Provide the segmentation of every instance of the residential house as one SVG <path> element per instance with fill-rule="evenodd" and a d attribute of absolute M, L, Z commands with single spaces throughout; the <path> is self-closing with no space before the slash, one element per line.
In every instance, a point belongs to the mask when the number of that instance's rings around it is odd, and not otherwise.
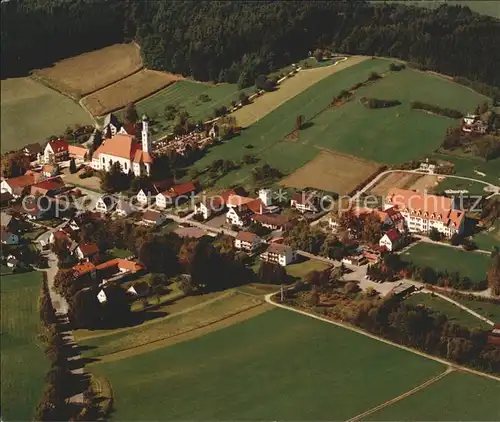
<path fill-rule="evenodd" d="M 433 228 L 447 237 L 451 237 L 455 233 L 460 234 L 463 232 L 465 220 L 465 211 L 456 208 L 453 200 L 445 197 L 433 195 L 424 195 L 411 190 L 407 190 L 396 188 L 391 188 L 386 198 L 385 209 L 393 208 L 394 207 L 401 213 L 405 220 L 405 225 L 410 232 L 414 232 L 427 234 Z"/>
<path fill-rule="evenodd" d="M 206 198 L 194 205 L 194 209 L 195 213 L 201 215 L 205 221 L 206 220 L 213 216 L 218 214 L 222 212 L 226 209 L 226 206 L 229 196 L 235 195 L 235 191 L 231 190 L 218 195 L 212 197 Z"/>
<path fill-rule="evenodd" d="M 72 242 L 70 237 L 68 233 L 64 230 L 63 229 L 59 229 L 59 230 L 54 231 L 50 234 L 49 239 L 49 243 L 53 245 L 56 241 L 60 241 L 61 243 L 65 243 L 69 245 Z"/>
<path fill-rule="evenodd" d="M 77 247 L 75 251 L 76 256 L 80 260 L 92 260 L 95 256 L 99 254 L 100 251 L 98 245 L 94 243 L 80 243 Z"/>
<path fill-rule="evenodd" d="M 343 258 L 341 262 L 347 265 L 361 266 L 367 263 L 367 258 L 362 255 L 353 255 L 351 256 L 347 256 Z"/>
<path fill-rule="evenodd" d="M 229 225 L 235 226 L 242 227 L 248 224 L 253 213 L 246 205 L 242 205 L 235 207 L 230 207 L 226 215 L 226 223 L 231 224 Z"/>
<path fill-rule="evenodd" d="M 42 181 L 31 186 L 31 190 L 30 191 L 31 195 L 36 196 L 52 196 L 56 194 L 62 190 L 65 186 L 65 184 L 61 178 L 57 177 L 58 178 L 54 178 Z"/>
<path fill-rule="evenodd" d="M 0 235 L 1 243 L 7 245 L 17 245 L 19 242 L 19 236 L 16 234 L 4 229 L 5 228 L 1 228 L 0 231 Z"/>
<path fill-rule="evenodd" d="M 103 304 L 107 302 L 107 296 L 104 289 L 102 289 L 98 292 L 97 296 L 97 300 L 98 298 L 99 303 Z"/>
<path fill-rule="evenodd" d="M 46 145 L 44 151 L 44 162 L 47 163 L 64 161 L 68 159 L 68 151 L 69 145 L 65 139 L 61 138 L 60 139 L 49 141 Z"/>
<path fill-rule="evenodd" d="M 121 217 L 126 217 L 132 213 L 133 211 L 132 206 L 128 200 L 120 199 L 119 199 L 117 203 L 116 210 L 115 209 L 116 214 L 120 216 Z"/>
<path fill-rule="evenodd" d="M 151 171 L 151 167 L 153 160 L 151 140 L 149 136 L 149 132 L 147 116 L 143 116 L 141 143 L 134 136 L 130 135 L 117 134 L 104 140 L 94 153 L 92 157 L 92 168 L 98 170 L 109 171 L 113 164 L 118 163 L 120 164 L 121 171 L 128 174 L 130 172 L 139 177 L 143 175 L 149 176 Z"/>
<path fill-rule="evenodd" d="M 403 244 L 403 238 L 399 232 L 395 229 L 390 229 L 382 236 L 379 242 L 379 245 L 381 248 L 384 247 L 389 251 L 395 251 L 401 248 Z"/>
<path fill-rule="evenodd" d="M 257 235 L 253 233 L 244 231 L 239 231 L 235 238 L 234 245 L 236 249 L 240 249 L 247 252 L 252 253 L 260 246 L 262 242 L 261 238 Z"/>
<path fill-rule="evenodd" d="M 34 161 L 39 159 L 39 156 L 43 153 L 43 149 L 41 145 L 38 143 L 30 143 L 32 144 L 25 145 L 22 149 L 23 154 L 28 157 L 29 157 L 30 161 Z"/>
<path fill-rule="evenodd" d="M 10 194 L 16 198 L 21 196 L 26 193 L 29 187 L 34 184 L 40 181 L 44 177 L 39 173 L 35 173 L 31 171 L 28 171 L 22 176 L 3 180 L 0 185 L 1 192 Z"/>
<path fill-rule="evenodd" d="M 126 123 L 119 129 L 117 133 L 120 134 L 136 136 L 138 132 L 138 126 L 140 126 L 142 126 L 142 124 L 128 123 Z M 139 127 L 139 131 L 142 129 Z"/>
<path fill-rule="evenodd" d="M 275 263 L 284 266 L 288 265 L 296 260 L 296 252 L 289 245 L 285 245 L 278 243 L 271 243 L 268 247 L 266 251 L 259 256 L 263 261 Z"/>
<path fill-rule="evenodd" d="M 173 179 L 167 179 L 165 180 L 151 183 L 150 185 L 146 187 L 141 189 L 136 196 L 137 202 L 143 205 L 152 205 L 154 202 L 153 198 L 155 198 L 159 193 L 164 191 L 172 186 L 174 182 Z"/>
<path fill-rule="evenodd" d="M 75 163 L 82 163 L 86 161 L 89 157 L 89 151 L 87 148 L 80 146 L 73 145 L 69 145 L 68 149 L 69 157 L 75 159 Z"/>
<path fill-rule="evenodd" d="M 88 275 L 91 279 L 95 279 L 96 275 L 96 267 L 92 262 L 88 261 L 84 261 L 72 267 L 73 272 L 74 276 L 78 279 Z"/>
<path fill-rule="evenodd" d="M 141 265 L 133 261 L 119 258 L 115 258 L 107 261 L 100 264 L 96 265 L 96 271 L 102 279 L 108 281 L 112 279 L 116 280 L 123 277 L 128 274 L 134 274 L 139 272 L 144 269 Z"/>
<path fill-rule="evenodd" d="M 145 282 L 137 282 L 139 283 L 135 283 L 127 289 L 127 293 L 131 294 L 132 296 L 139 297 L 147 297 L 151 290 L 149 284 Z"/>
<path fill-rule="evenodd" d="M 114 136 L 118 133 L 122 126 L 121 122 L 119 120 L 115 114 L 111 113 L 110 113 L 104 118 L 102 134 L 103 138 L 110 138 Z"/>
<path fill-rule="evenodd" d="M 114 208 L 116 204 L 115 199 L 112 197 L 108 195 L 102 195 L 96 203 L 95 207 L 96 211 L 97 211 L 104 214 L 110 213 Z"/>
<path fill-rule="evenodd" d="M 142 220 L 146 225 L 153 226 L 158 226 L 162 224 L 166 219 L 166 217 L 160 212 L 153 210 L 147 210 L 143 215 Z"/>
<path fill-rule="evenodd" d="M 185 200 L 189 199 L 189 196 L 197 192 L 199 187 L 198 182 L 189 182 L 179 185 L 175 185 L 171 187 L 167 190 L 160 193 L 156 196 L 156 205 L 161 208 L 165 208 L 170 205 L 171 205 L 176 201 Z"/>
<path fill-rule="evenodd" d="M 19 260 L 13 255 L 9 255 L 6 260 L 6 263 L 7 267 L 12 268 L 17 268 L 20 264 Z"/>
<path fill-rule="evenodd" d="M 42 175 L 45 177 L 50 178 L 56 176 L 59 172 L 59 166 L 56 164 L 46 164 L 42 166 Z"/>
<path fill-rule="evenodd" d="M 467 114 L 462 120 L 461 128 L 463 132 L 468 133 L 481 134 L 485 134 L 488 129 L 488 124 L 482 121 L 481 117 L 479 115 Z"/>
<path fill-rule="evenodd" d="M 262 215 L 258 214 L 254 214 L 251 216 L 251 220 L 262 225 L 264 227 L 268 228 L 272 230 L 283 230 L 283 231 L 291 229 L 296 223 L 296 219 L 290 218 L 285 215 L 281 214 L 276 215 L 272 214 L 266 214 Z"/>
<path fill-rule="evenodd" d="M 26 197 L 21 208 L 18 210 L 22 213 L 30 220 L 39 220 L 45 218 L 48 214 L 52 212 L 52 203 L 47 196 L 43 196 L 39 198 L 31 197 Z"/>
<path fill-rule="evenodd" d="M 307 192 L 299 192 L 294 194 L 291 199 L 290 206 L 296 209 L 301 213 L 310 212 L 314 213 L 319 212 L 320 208 L 320 199 L 317 195 L 317 191 L 311 191 Z"/>

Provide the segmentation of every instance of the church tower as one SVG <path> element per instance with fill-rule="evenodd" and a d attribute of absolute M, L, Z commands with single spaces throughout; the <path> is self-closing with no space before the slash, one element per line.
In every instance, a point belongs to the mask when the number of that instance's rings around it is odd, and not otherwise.
<path fill-rule="evenodd" d="M 146 114 L 145 113 L 142 117 L 142 132 L 141 136 L 142 142 L 142 150 L 147 153 L 151 154 L 151 141 L 149 137 L 149 129 L 148 118 Z"/>

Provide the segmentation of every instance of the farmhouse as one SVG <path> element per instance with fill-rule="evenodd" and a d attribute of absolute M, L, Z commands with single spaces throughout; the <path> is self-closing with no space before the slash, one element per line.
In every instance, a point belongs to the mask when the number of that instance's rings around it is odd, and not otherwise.
<path fill-rule="evenodd" d="M 165 220 L 165 216 L 161 213 L 157 211 L 151 210 L 147 210 L 143 215 L 142 220 L 146 225 L 153 226 L 158 226 L 162 224 Z"/>
<path fill-rule="evenodd" d="M 485 134 L 488 128 L 488 124 L 482 121 L 479 115 L 469 114 L 462 119 L 462 123 L 461 125 L 462 131 L 466 133 Z"/>
<path fill-rule="evenodd" d="M 89 151 L 87 148 L 79 146 L 71 145 L 69 145 L 68 150 L 69 156 L 70 158 L 74 158 L 76 162 L 83 162 L 87 160 Z"/>
<path fill-rule="evenodd" d="M 78 264 L 72 267 L 73 273 L 75 277 L 76 278 L 80 278 L 88 274 L 91 278 L 95 278 L 96 272 L 96 267 L 92 262 L 88 261 L 84 261 L 84 262 Z"/>
<path fill-rule="evenodd" d="M 401 213 L 405 220 L 405 224 L 410 232 L 428 233 L 433 228 L 450 238 L 454 233 L 462 233 L 464 227 L 465 217 L 465 213 L 461 210 L 454 209 L 454 201 L 448 198 L 434 195 L 425 195 L 409 190 L 405 190 L 397 188 L 393 188 L 388 193 L 384 207 L 388 209 L 395 207 Z"/>
<path fill-rule="evenodd" d="M 75 251 L 76 255 L 79 260 L 90 260 L 96 256 L 100 251 L 98 245 L 94 243 L 83 243 L 79 244 Z"/>
<path fill-rule="evenodd" d="M 28 170 L 25 175 L 13 178 L 3 180 L 1 183 L 1 192 L 10 194 L 14 197 L 20 197 L 26 192 L 28 187 L 37 182 L 41 180 L 44 177 L 39 173 L 35 173 Z"/>
<path fill-rule="evenodd" d="M 65 187 L 65 183 L 63 182 L 61 178 L 52 178 L 54 179 L 45 180 L 41 182 L 35 184 L 31 186 L 30 194 L 34 196 L 39 195 L 46 195 L 50 196 L 54 195 L 59 192 Z"/>
<path fill-rule="evenodd" d="M 403 239 L 400 233 L 395 229 L 390 229 L 382 236 L 379 242 L 379 245 L 381 248 L 384 247 L 389 251 L 393 251 L 397 250 L 401 247 L 403 243 Z"/>
<path fill-rule="evenodd" d="M 106 138 L 110 138 L 116 135 L 121 128 L 122 127 L 121 123 L 115 114 L 111 113 L 110 113 L 104 118 L 102 134 Z"/>
<path fill-rule="evenodd" d="M 104 195 L 100 197 L 96 203 L 95 207 L 96 211 L 100 212 L 101 213 L 108 213 L 112 211 L 115 205 L 115 202 L 113 198 L 107 195 Z"/>
<path fill-rule="evenodd" d="M 69 146 L 66 140 L 62 138 L 50 141 L 49 141 L 45 147 L 44 152 L 44 162 L 47 163 L 64 161 L 68 159 L 68 150 Z"/>
<path fill-rule="evenodd" d="M 234 245 L 236 249 L 240 249 L 247 252 L 251 253 L 255 251 L 260 245 L 261 241 L 260 237 L 253 233 L 244 231 L 240 231 L 235 238 Z"/>
<path fill-rule="evenodd" d="M 277 243 L 271 243 L 266 251 L 260 255 L 261 260 L 268 262 L 276 263 L 282 266 L 286 266 L 296 260 L 296 252 L 290 246 Z"/>
<path fill-rule="evenodd" d="M 251 215 L 251 220 L 256 222 L 260 224 L 264 227 L 274 230 L 287 230 L 291 228 L 296 224 L 296 220 L 288 217 L 284 215 L 264 214 L 263 215 L 257 214 Z"/>
<path fill-rule="evenodd" d="M 127 173 L 131 172 L 138 177 L 142 175 L 150 176 L 151 166 L 153 161 L 151 141 L 149 135 L 147 116 L 143 116 L 142 138 L 142 144 L 137 141 L 134 135 L 117 134 L 110 138 L 105 139 L 92 156 L 92 168 L 99 170 L 109 171 L 113 164 L 119 163 L 122 172 Z"/>
<path fill-rule="evenodd" d="M 295 193 L 292 197 L 290 204 L 292 208 L 294 208 L 303 213 L 307 212 L 311 212 L 315 213 L 319 211 L 320 207 L 319 198 L 316 191 L 310 192 L 303 192 Z"/>
<path fill-rule="evenodd" d="M 167 190 L 160 193 L 156 196 L 156 205 L 161 208 L 165 208 L 170 205 L 172 205 L 174 200 L 188 199 L 188 195 L 193 194 L 197 191 L 199 186 L 197 182 L 189 182 L 183 184 L 174 186 Z"/>

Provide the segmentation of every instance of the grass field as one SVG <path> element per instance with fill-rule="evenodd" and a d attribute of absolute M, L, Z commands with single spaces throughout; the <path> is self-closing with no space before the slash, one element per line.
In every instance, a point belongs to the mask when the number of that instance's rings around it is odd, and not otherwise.
<path fill-rule="evenodd" d="M 452 272 L 458 271 L 462 277 L 467 276 L 473 281 L 477 282 L 486 279 L 486 274 L 489 264 L 489 256 L 481 253 L 468 252 L 450 247 L 426 243 L 420 243 L 410 248 L 402 257 L 406 261 L 410 261 L 421 267 L 428 266 L 436 270 Z"/>
<path fill-rule="evenodd" d="M 438 154 L 434 154 L 433 157 L 437 159 L 450 162 L 454 164 L 455 171 L 455 175 L 474 178 L 498 185 L 500 184 L 500 158 L 495 159 L 487 162 L 477 158 L 465 158 L 453 157 L 448 155 Z M 485 177 L 475 172 L 475 170 L 485 174 Z"/>
<path fill-rule="evenodd" d="M 1 153 L 14 149 L 18 149 L 29 143 L 37 142 L 42 143 L 49 137 L 53 135 L 61 135 L 68 126 L 78 124 L 83 125 L 92 123 L 90 116 L 77 104 L 69 98 L 41 84 L 30 78 L 14 78 L 1 81 Z"/>
<path fill-rule="evenodd" d="M 113 387 L 116 412 L 111 416 L 115 420 L 345 420 L 409 390 L 444 371 L 444 367 L 437 363 L 346 330 L 287 311 L 275 309 L 243 322 L 198 338 L 169 347 L 117 361 L 92 365 L 92 371 L 107 378 Z"/>
<path fill-rule="evenodd" d="M 214 108 L 224 106 L 230 106 L 231 100 L 238 100 L 238 95 L 239 91 L 236 84 L 224 84 L 212 85 L 184 80 L 175 83 L 152 95 L 137 103 L 136 106 L 139 114 L 147 113 L 150 116 L 156 116 L 155 119 L 158 123 L 154 125 L 152 129 L 157 137 L 169 133 L 173 122 L 166 119 L 164 116 L 165 107 L 168 105 L 178 106 L 180 110 L 187 111 L 191 117 L 191 121 L 205 120 L 210 119 L 213 115 Z M 199 97 L 203 94 L 208 95 L 209 101 L 202 101 Z M 246 93 L 252 89 L 247 89 Z"/>
<path fill-rule="evenodd" d="M 449 177 L 438 183 L 434 188 L 436 192 L 443 192 L 447 190 L 466 190 L 470 194 L 481 195 L 488 194 L 484 189 L 487 185 L 469 180 L 459 179 Z"/>
<path fill-rule="evenodd" d="M 364 160 L 351 156 L 326 151 L 322 151 L 316 157 L 284 179 L 280 183 L 285 186 L 301 189 L 311 187 L 323 190 L 329 192 L 334 192 L 340 195 L 348 194 L 378 171 L 381 166 L 377 163 Z"/>
<path fill-rule="evenodd" d="M 223 158 L 239 161 L 245 152 L 243 146 L 252 145 L 251 153 L 288 174 L 305 164 L 317 155 L 317 146 L 373 161 L 391 164 L 429 156 L 441 142 L 446 128 L 458 121 L 451 119 L 410 110 L 410 100 L 420 100 L 445 107 L 458 108 L 465 112 L 483 101 L 485 97 L 457 84 L 440 77 L 409 69 L 399 72 L 391 72 L 381 80 L 357 90 L 355 99 L 341 106 L 326 111 L 314 117 L 331 102 L 333 96 L 361 81 L 366 80 L 371 72 L 387 73 L 390 60 L 374 59 L 363 62 L 325 78 L 289 100 L 245 130 L 241 135 L 209 151 L 205 157 L 196 163 L 197 168 L 204 168 L 215 159 Z M 361 96 L 400 100 L 401 106 L 385 109 L 366 109 L 358 100 Z M 247 166 L 219 180 L 220 186 L 239 183 L 250 178 L 251 167 Z M 294 129 L 296 115 L 304 115 L 307 120 L 314 116 L 293 142 L 284 138 Z"/>
<path fill-rule="evenodd" d="M 157 320 L 153 320 L 148 323 L 128 329 L 121 329 L 103 336 L 91 338 L 78 343 L 91 349 L 84 353 L 88 357 L 99 357 L 129 350 L 134 353 L 133 349 L 152 344 L 154 349 L 154 343 L 209 324 L 260 304 L 260 300 L 235 292 L 228 292 L 212 300 L 204 302 L 185 311 Z"/>
<path fill-rule="evenodd" d="M 45 373 L 48 369 L 48 364 L 42 347 L 36 339 L 39 332 L 39 317 L 37 309 L 37 301 L 41 285 L 41 272 L 30 272 L 17 275 L 2 276 L 0 288 L 2 301 L 1 307 L 1 412 L 3 420 L 12 420 L 23 421 L 32 420 L 33 414 L 43 391 Z"/>
<path fill-rule="evenodd" d="M 437 176 L 431 175 L 424 175 L 398 172 L 388 174 L 380 179 L 370 190 L 370 193 L 382 196 L 386 196 L 388 192 L 391 188 L 397 188 L 415 190 L 421 192 L 428 190 L 432 187 L 434 187 L 437 182 Z"/>
<path fill-rule="evenodd" d="M 131 75 L 117 82 L 91 94 L 83 98 L 82 102 L 87 109 L 95 116 L 101 116 L 124 107 L 129 103 L 133 103 L 150 95 L 160 90 L 166 86 L 182 78 L 182 77 L 165 72 L 154 71 L 154 70 L 143 69 L 138 72 Z"/>
<path fill-rule="evenodd" d="M 122 79 L 139 70 L 143 67 L 142 61 L 139 50 L 134 44 L 117 44 L 63 60 L 48 68 L 35 71 L 34 75 L 48 85 L 59 91 L 66 93 L 77 99 Z"/>
<path fill-rule="evenodd" d="M 486 301 L 482 301 L 471 299 L 469 299 L 466 297 L 453 296 L 452 299 L 462 304 L 475 311 L 479 314 L 491 320 L 496 323 L 500 323 L 500 304 L 495 303 Z"/>
<path fill-rule="evenodd" d="M 441 313 L 446 315 L 449 321 L 473 329 L 484 329 L 488 330 L 492 327 L 483 321 L 453 304 L 445 300 L 431 294 L 425 293 L 416 293 L 408 297 L 405 301 L 406 304 L 415 305 L 422 305 L 431 310 L 437 313 Z"/>
<path fill-rule="evenodd" d="M 284 103 L 321 80 L 333 74 L 367 60 L 370 58 L 363 56 L 353 56 L 344 61 L 339 61 L 336 65 L 318 67 L 313 69 L 304 69 L 300 71 L 292 77 L 284 81 L 275 91 L 267 93 L 257 98 L 250 104 L 238 110 L 232 114 L 236 119 L 239 125 L 243 127 L 247 127 L 259 120 Z"/>
<path fill-rule="evenodd" d="M 485 250 L 491 251 L 495 246 L 500 248 L 500 221 L 497 221 L 496 225 L 488 231 L 482 232 L 474 236 L 473 240 L 477 244 L 478 248 Z"/>
<path fill-rule="evenodd" d="M 454 372 L 433 384 L 403 400 L 379 411 L 371 415 L 365 420 L 380 421 L 459 421 L 489 421 L 500 420 L 500 406 L 496 405 L 500 396 L 500 382 L 461 372 Z"/>
<path fill-rule="evenodd" d="M 319 261 L 311 260 L 304 260 L 304 261 L 288 265 L 287 264 L 286 270 L 288 275 L 294 278 L 301 279 L 311 272 L 314 271 L 321 271 L 326 269 L 330 266 L 327 264 Z"/>

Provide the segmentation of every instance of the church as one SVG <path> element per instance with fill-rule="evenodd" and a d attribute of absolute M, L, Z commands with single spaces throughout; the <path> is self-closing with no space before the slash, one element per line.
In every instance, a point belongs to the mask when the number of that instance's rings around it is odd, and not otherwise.
<path fill-rule="evenodd" d="M 145 114 L 142 118 L 142 133 L 141 135 L 142 143 L 137 141 L 133 135 L 118 133 L 109 138 L 104 140 L 94 153 L 92 157 L 92 169 L 99 170 L 109 171 L 111 167 L 114 163 L 119 162 L 124 173 L 132 172 L 135 176 L 150 175 L 153 159 L 151 141 L 149 136 L 148 119 Z"/>

